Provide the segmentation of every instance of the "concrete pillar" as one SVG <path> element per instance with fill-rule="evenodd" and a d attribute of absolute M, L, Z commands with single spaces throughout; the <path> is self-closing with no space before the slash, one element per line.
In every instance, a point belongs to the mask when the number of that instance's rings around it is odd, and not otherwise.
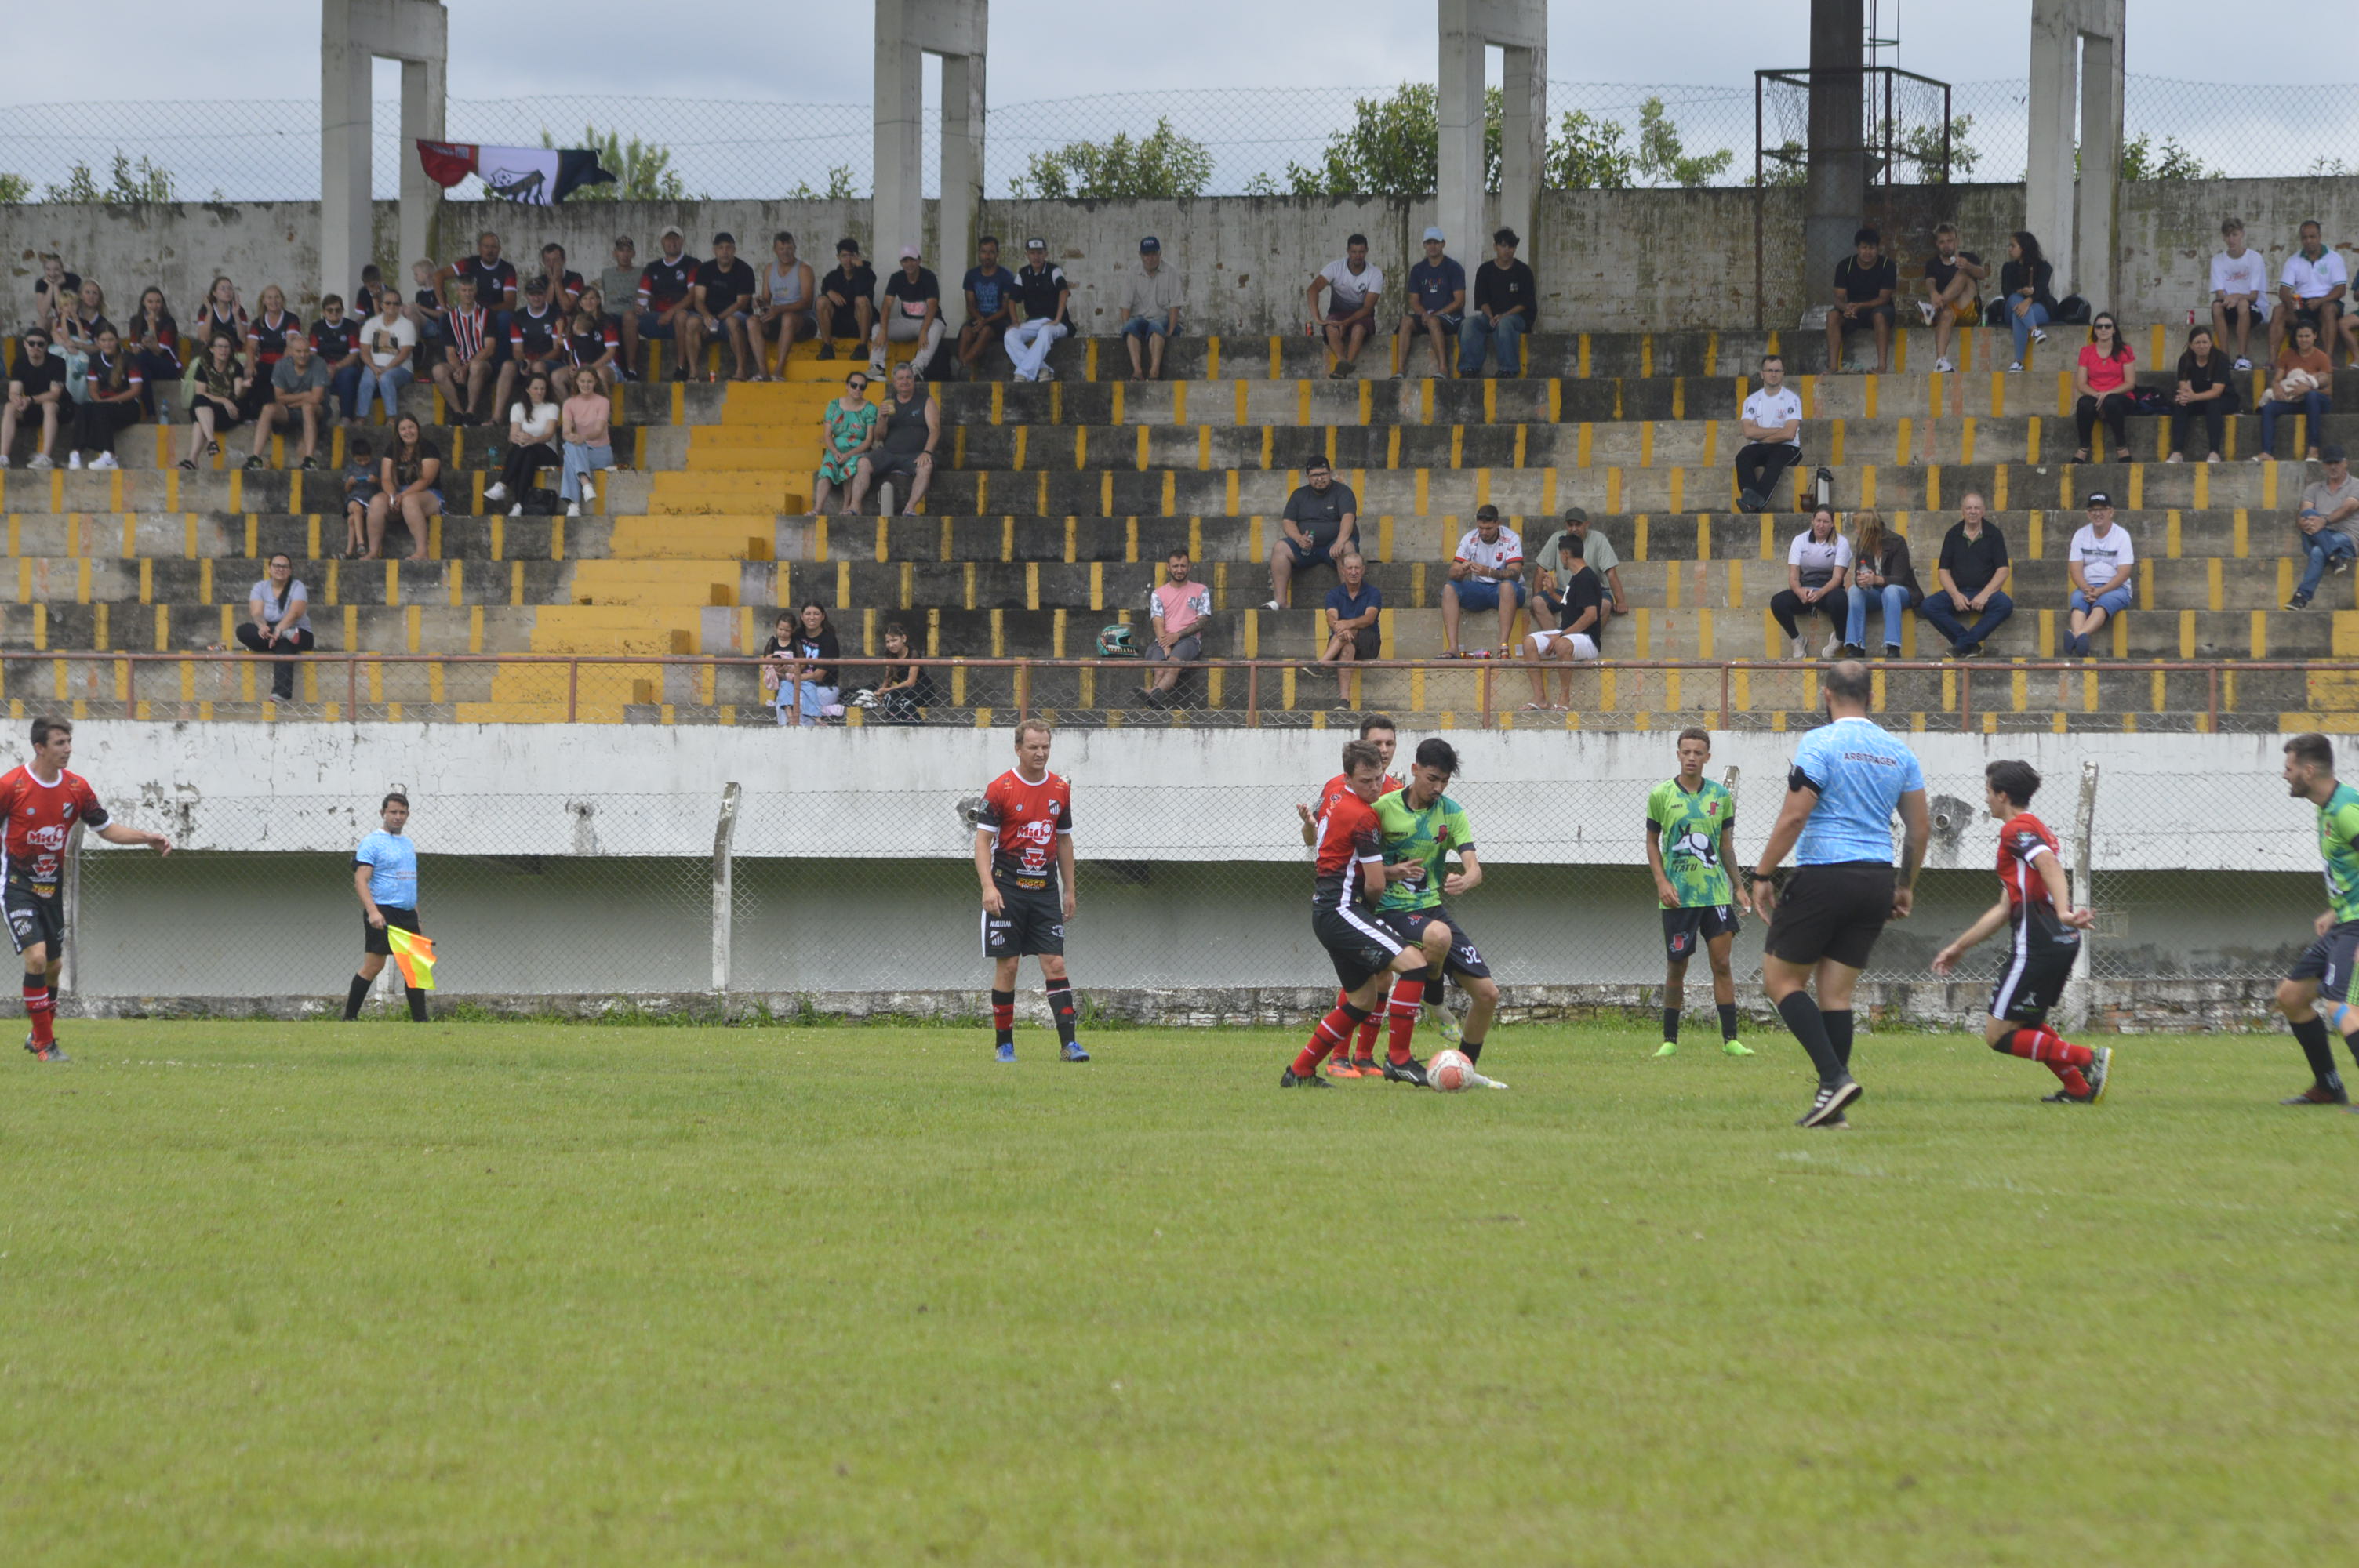
<path fill-rule="evenodd" d="M 944 320 L 953 328 L 963 320 L 963 300 L 957 285 L 971 263 L 980 214 L 984 157 L 988 0 L 875 0 L 873 259 L 881 280 L 890 276 L 903 244 L 922 245 L 923 56 L 942 57 L 944 102 L 940 243 L 927 261 L 942 282 Z"/>
<path fill-rule="evenodd" d="M 1853 236 L 1864 219 L 1867 200 L 1863 67 L 1864 38 L 1861 0 L 1811 0 L 1802 297 L 1813 314 L 1831 297 L 1835 266 L 1853 252 Z"/>
<path fill-rule="evenodd" d="M 1439 120 L 1438 218 L 1451 251 L 1471 272 L 1489 253 L 1486 194 L 1484 91 L 1486 49 L 1495 45 L 1503 50 L 1503 138 L 1499 220 L 1523 236 L 1522 255 L 1535 255 L 1538 200 L 1545 170 L 1547 120 L 1547 0 L 1439 0 Z"/>
<path fill-rule="evenodd" d="M 321 27 L 321 277 L 317 292 L 349 295 L 357 287 L 361 267 L 375 258 L 373 241 L 372 66 L 377 56 L 403 61 L 402 256 L 384 259 L 388 286 L 398 286 L 408 261 L 429 254 L 441 189 L 424 175 L 408 138 L 442 139 L 449 19 L 440 0 L 323 0 Z"/>
<path fill-rule="evenodd" d="M 2028 149 L 2026 227 L 2038 237 L 2055 271 L 2055 293 L 2081 293 L 2096 308 L 2105 308 L 2115 289 L 2118 174 L 2123 139 L 2125 0 L 2034 0 L 2030 38 Z"/>

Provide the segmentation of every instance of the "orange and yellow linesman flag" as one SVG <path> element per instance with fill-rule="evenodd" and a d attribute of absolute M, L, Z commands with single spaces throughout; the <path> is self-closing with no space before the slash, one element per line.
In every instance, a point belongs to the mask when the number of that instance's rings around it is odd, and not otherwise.
<path fill-rule="evenodd" d="M 408 932 L 388 925 L 386 933 L 396 961 L 407 987 L 419 990 L 432 990 L 434 987 L 433 972 L 436 957 L 433 941 L 424 935 Z"/>

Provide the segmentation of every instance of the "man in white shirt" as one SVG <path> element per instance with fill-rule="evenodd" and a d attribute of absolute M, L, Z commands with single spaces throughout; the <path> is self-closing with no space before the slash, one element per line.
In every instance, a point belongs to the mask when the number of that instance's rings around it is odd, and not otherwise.
<path fill-rule="evenodd" d="M 2271 357 L 2273 362 L 2284 340 L 2299 323 L 2309 322 L 2316 330 L 2318 345 L 2330 355 L 2337 334 L 2353 337 L 2353 324 L 2344 315 L 2350 276 L 2343 256 L 2323 245 L 2320 223 L 2313 220 L 2300 224 L 2300 248 L 2285 262 L 2279 279 L 2279 308 L 2269 319 Z"/>
<path fill-rule="evenodd" d="M 1761 362 L 1762 386 L 1748 395 L 1742 408 L 1741 424 L 1745 441 L 1734 459 L 1741 509 L 1757 513 L 1776 510 L 1775 492 L 1779 476 L 1800 459 L 1799 430 L 1804 409 L 1797 393 L 1783 384 L 1783 359 L 1772 353 Z"/>
<path fill-rule="evenodd" d="M 1513 623 L 1527 597 L 1523 579 L 1524 554 L 1518 534 L 1504 526 L 1496 507 L 1485 504 L 1476 514 L 1476 525 L 1461 538 L 1441 592 L 1445 641 L 1444 658 L 1493 656 L 1488 649 L 1462 653 L 1459 643 L 1459 623 L 1462 611 L 1496 610 L 1498 616 L 1497 656 L 1507 657 L 1513 649 Z"/>
<path fill-rule="evenodd" d="M 2063 651 L 2067 656 L 2091 656 L 2091 637 L 2113 616 L 2128 607 L 2132 598 L 2135 551 L 2128 531 L 2115 524 L 2110 497 L 2105 492 L 2093 492 L 2086 499 L 2088 523 L 2075 533 L 2069 549 L 2068 572 L 2072 583 L 2068 632 Z"/>
<path fill-rule="evenodd" d="M 1329 378 L 1344 380 L 1355 368 L 1357 356 L 1374 330 L 1384 278 L 1382 271 L 1367 260 L 1368 243 L 1364 234 L 1349 235 L 1345 257 L 1329 264 L 1313 277 L 1307 293 L 1310 334 L 1316 336 L 1322 330 L 1333 361 Z M 1330 297 L 1322 314 L 1320 297 L 1323 287 Z"/>
<path fill-rule="evenodd" d="M 2214 341 L 2223 350 L 2230 348 L 2230 321 L 2234 321 L 2234 370 L 2249 372 L 2248 340 L 2253 321 L 2268 319 L 2267 268 L 2265 259 L 2246 247 L 2244 226 L 2239 219 L 2231 216 L 2220 227 L 2226 250 L 2212 257 L 2210 274 Z"/>

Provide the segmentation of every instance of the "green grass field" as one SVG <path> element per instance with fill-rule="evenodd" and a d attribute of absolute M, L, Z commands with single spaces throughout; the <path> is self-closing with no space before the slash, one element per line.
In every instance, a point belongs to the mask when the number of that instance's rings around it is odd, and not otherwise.
<path fill-rule="evenodd" d="M 1291 1033 L 1109 1032 L 1091 1065 L 1063 1065 L 1038 1030 L 1011 1070 L 972 1031 L 70 1023 L 71 1065 L 6 1065 L 0 1245 L 0 1557 L 12 1563 L 2348 1563 L 2359 1551 L 2349 1337 L 2359 1311 L 2359 1118 L 2277 1106 L 2305 1076 L 2284 1038 L 2120 1040 L 2115 1089 L 2094 1109 L 2038 1105 L 2052 1079 L 1964 1037 L 1863 1038 L 1853 1131 L 1795 1130 L 1809 1088 L 1799 1048 L 1764 1033 L 1759 1058 L 1648 1060 L 1649 1033 L 1539 1026 L 1502 1030 L 1486 1062 L 1514 1091 L 1447 1097 L 1381 1084 L 1279 1093 Z"/>

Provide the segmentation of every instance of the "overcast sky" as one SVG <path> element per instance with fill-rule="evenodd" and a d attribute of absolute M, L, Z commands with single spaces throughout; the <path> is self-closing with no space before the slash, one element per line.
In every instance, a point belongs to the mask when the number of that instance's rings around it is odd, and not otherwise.
<path fill-rule="evenodd" d="M 458 0 L 451 11 L 450 93 L 455 99 L 592 92 L 824 103 L 867 101 L 873 10 L 864 0 L 701 0 L 678 15 L 641 0 L 570 0 L 559 7 Z M 1157 87 L 1372 85 L 1433 77 L 1436 48 L 1434 0 L 1361 0 L 1348 6 L 1263 0 L 1186 0 L 1181 6 L 1073 4 L 1069 0 L 995 0 L 989 96 L 1005 103 Z M 1557 80 L 1743 85 L 1756 67 L 1804 65 L 1809 0 L 1688 0 L 1672 6 L 1561 0 L 1554 6 L 1549 75 Z M 147 97 L 310 98 L 317 92 L 319 0 L 242 0 L 227 14 L 194 27 L 185 0 L 105 0 L 107 38 L 158 39 L 175 67 L 168 89 L 141 82 Z M 2348 81 L 2357 77 L 2348 42 L 2332 48 L 2265 47 L 2263 33 L 2238 26 L 2234 48 L 2223 49 L 2223 11 L 2216 0 L 2135 0 L 2127 69 L 2144 75 L 2215 81 Z M 2031 0 L 1976 0 L 1964 6 L 1882 0 L 1887 30 L 1896 11 L 1901 44 L 1895 64 L 1955 82 L 2025 76 Z M 57 69 L 14 71 L 8 96 L 18 103 L 132 96 L 103 76 Z M 799 13 L 815 22 L 793 46 L 778 41 L 780 22 Z M 649 17 L 663 17 L 660 41 L 647 39 Z"/>

